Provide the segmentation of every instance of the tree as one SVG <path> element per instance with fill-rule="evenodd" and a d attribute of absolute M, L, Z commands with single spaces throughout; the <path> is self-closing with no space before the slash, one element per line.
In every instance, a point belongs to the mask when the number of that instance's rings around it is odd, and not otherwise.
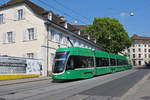
<path fill-rule="evenodd" d="M 117 53 L 120 52 L 125 49 L 131 46 L 132 42 L 128 35 L 128 34 L 121 23 L 116 19 L 114 18 L 105 17 L 103 18 L 95 18 L 92 25 L 88 25 L 86 29 L 83 30 L 85 34 L 86 33 L 90 35 L 90 37 L 96 37 L 97 44 L 103 47 L 105 51 L 113 53 Z"/>

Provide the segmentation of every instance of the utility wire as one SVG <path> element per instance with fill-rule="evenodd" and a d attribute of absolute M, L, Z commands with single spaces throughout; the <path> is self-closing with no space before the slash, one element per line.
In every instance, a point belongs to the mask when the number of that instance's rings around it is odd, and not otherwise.
<path fill-rule="evenodd" d="M 3 2 L 1 3 L 3 5 L 6 1 L 5 0 L 2 0 Z M 3 3 L 3 2 L 5 2 Z"/>
<path fill-rule="evenodd" d="M 134 12 L 132 13 L 138 12 L 146 8 L 149 8 L 150 6 L 150 4 L 146 5 L 145 6 L 140 8 L 138 8 L 134 9 L 136 10 L 132 10 L 128 11 L 130 10 L 123 10 L 125 11 L 121 11 L 125 13 L 129 13 Z M 113 16 L 116 15 L 120 14 L 122 12 L 120 11 L 121 12 L 117 12 L 112 14 Z"/>
<path fill-rule="evenodd" d="M 71 18 L 72 19 L 80 21 L 82 23 L 87 24 L 85 22 L 70 15 L 66 13 L 61 10 L 56 8 L 49 4 L 44 2 L 45 1 L 39 0 L 37 0 L 51 9 L 52 7 L 52 9 L 57 11 Z"/>
<path fill-rule="evenodd" d="M 77 12 L 70 8 L 61 3 L 56 0 L 52 0 L 55 2 L 66 9 L 70 10 L 72 13 L 79 15 L 83 18 L 89 21 L 90 22 L 89 18 L 86 17 Z"/>

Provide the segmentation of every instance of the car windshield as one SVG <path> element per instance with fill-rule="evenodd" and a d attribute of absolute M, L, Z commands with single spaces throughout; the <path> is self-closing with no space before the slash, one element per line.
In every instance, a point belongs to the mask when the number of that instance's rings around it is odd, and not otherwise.
<path fill-rule="evenodd" d="M 55 58 L 55 63 L 53 67 L 53 73 L 60 73 L 64 71 L 65 65 L 66 60 L 69 53 L 70 52 L 57 52 Z"/>

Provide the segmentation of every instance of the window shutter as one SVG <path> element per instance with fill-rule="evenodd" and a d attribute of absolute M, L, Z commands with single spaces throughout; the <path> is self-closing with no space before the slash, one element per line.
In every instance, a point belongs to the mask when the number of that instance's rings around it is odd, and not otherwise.
<path fill-rule="evenodd" d="M 25 9 L 23 9 L 23 16 L 22 16 L 24 20 L 25 18 L 25 14 L 26 16 Z"/>
<path fill-rule="evenodd" d="M 66 36 L 63 35 L 63 44 L 67 45 L 65 44 L 67 44 L 67 40 Z"/>
<path fill-rule="evenodd" d="M 37 39 L 37 28 L 34 28 L 34 39 Z"/>
<path fill-rule="evenodd" d="M 7 15 L 3 14 L 3 24 L 6 23 L 6 16 Z"/>
<path fill-rule="evenodd" d="M 27 28 L 23 33 L 23 41 L 27 41 L 29 39 L 28 36 L 29 38 L 28 33 Z"/>
<path fill-rule="evenodd" d="M 54 42 L 57 42 L 57 34 L 55 30 L 54 33 Z"/>
<path fill-rule="evenodd" d="M 6 43 L 6 33 L 3 33 L 3 43 Z"/>
<path fill-rule="evenodd" d="M 12 32 L 13 36 L 12 35 L 13 41 L 14 43 L 15 41 L 15 32 Z"/>
<path fill-rule="evenodd" d="M 51 31 L 49 27 L 48 30 L 48 40 L 51 40 Z"/>
<path fill-rule="evenodd" d="M 55 36 L 56 42 L 59 42 L 60 36 L 59 38 L 59 34 L 60 33 L 56 32 L 56 38 Z"/>
<path fill-rule="evenodd" d="M 18 19 L 18 10 L 15 10 L 14 13 L 14 20 L 17 21 Z"/>

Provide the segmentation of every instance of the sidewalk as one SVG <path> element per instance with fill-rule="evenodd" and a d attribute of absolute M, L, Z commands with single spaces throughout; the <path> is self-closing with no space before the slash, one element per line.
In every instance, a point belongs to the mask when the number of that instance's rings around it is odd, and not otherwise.
<path fill-rule="evenodd" d="M 51 77 L 44 77 L 40 76 L 42 77 L 29 78 L 18 79 L 6 80 L 0 80 L 0 86 L 10 85 L 15 84 L 25 83 L 37 81 L 47 80 L 51 80 Z"/>
<path fill-rule="evenodd" d="M 150 100 L 150 73 L 147 75 L 138 83 L 132 88 L 131 88 L 125 96 L 123 96 L 121 100 Z"/>

